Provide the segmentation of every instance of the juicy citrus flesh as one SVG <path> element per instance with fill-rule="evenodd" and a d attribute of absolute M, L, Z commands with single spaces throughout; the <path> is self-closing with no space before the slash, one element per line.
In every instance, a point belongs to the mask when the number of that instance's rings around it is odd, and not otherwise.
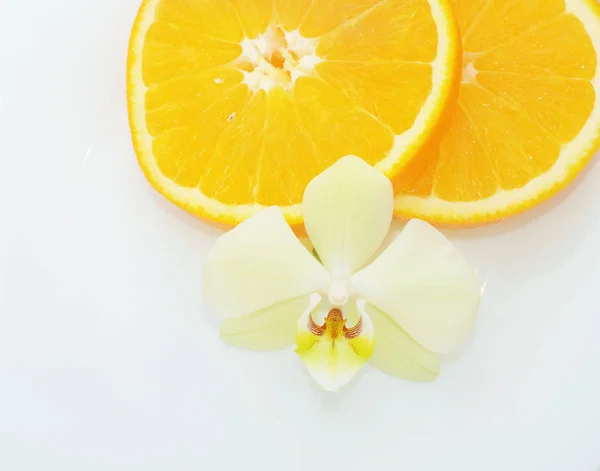
<path fill-rule="evenodd" d="M 226 225 L 234 225 L 267 206 L 280 205 L 291 224 L 302 224 L 301 201 L 307 182 L 346 154 L 356 154 L 391 177 L 416 154 L 439 120 L 458 76 L 459 46 L 457 29 L 446 0 L 146 0 L 142 5 L 133 30 L 128 61 L 128 97 L 132 134 L 138 159 L 149 181 L 171 201 L 198 215 Z"/>
<path fill-rule="evenodd" d="M 422 218 L 435 223 L 458 224 L 474 224 L 497 220 L 522 211 L 550 197 L 569 183 L 586 164 L 599 146 L 600 106 L 597 96 L 600 86 L 599 58 L 600 44 L 600 8 L 595 0 L 451 0 L 462 35 L 463 49 L 463 68 L 457 103 L 440 144 L 432 146 L 415 158 L 395 179 L 397 216 Z"/>

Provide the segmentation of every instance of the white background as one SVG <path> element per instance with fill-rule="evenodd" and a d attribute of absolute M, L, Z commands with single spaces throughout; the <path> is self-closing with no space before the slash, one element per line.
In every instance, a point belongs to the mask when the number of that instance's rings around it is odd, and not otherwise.
<path fill-rule="evenodd" d="M 224 347 L 218 337 L 218 324 L 205 309 L 199 291 L 202 261 L 218 233 L 164 201 L 152 191 L 138 168 L 130 142 L 125 99 L 125 65 L 128 35 L 139 0 L 0 0 L 0 470 L 4 471 L 303 470 L 597 471 L 600 466 L 600 163 L 596 160 L 573 186 L 553 201 L 503 224 L 447 233 L 488 282 L 477 331 L 463 353 L 445 361 L 441 377 L 432 384 L 414 384 L 396 380 L 368 367 L 343 394 L 326 394 L 316 388 L 293 353 L 253 354 Z"/>

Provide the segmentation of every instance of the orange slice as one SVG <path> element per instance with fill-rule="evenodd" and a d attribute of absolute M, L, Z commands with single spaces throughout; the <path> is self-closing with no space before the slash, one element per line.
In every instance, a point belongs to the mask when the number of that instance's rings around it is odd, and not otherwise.
<path fill-rule="evenodd" d="M 545 200 L 566 186 L 589 161 L 600 144 L 600 59 L 600 5 L 594 0 L 451 0 L 462 34 L 464 57 L 458 102 L 440 144 L 417 157 L 395 179 L 397 216 L 422 218 L 436 223 L 455 224 L 475 224 L 497 220 L 520 212 Z"/>
<path fill-rule="evenodd" d="M 308 182 L 347 153 L 358 155 L 391 177 L 414 156 L 432 132 L 444 110 L 460 70 L 458 30 L 446 0 L 144 0 L 131 35 L 128 64 L 128 99 L 131 130 L 139 163 L 152 185 L 171 201 L 197 215 L 225 225 L 235 225 L 267 206 L 280 205 L 290 224 L 302 224 L 301 198 Z"/>

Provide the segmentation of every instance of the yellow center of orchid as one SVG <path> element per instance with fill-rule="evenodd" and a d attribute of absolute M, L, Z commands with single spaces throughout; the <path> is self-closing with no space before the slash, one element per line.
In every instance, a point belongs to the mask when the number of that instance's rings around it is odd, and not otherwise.
<path fill-rule="evenodd" d="M 347 320 L 343 318 L 342 310 L 335 308 L 331 309 L 325 320 L 325 323 L 321 326 L 317 325 L 311 316 L 309 316 L 309 321 L 308 330 L 317 337 L 324 337 L 326 341 L 331 341 L 332 347 L 335 347 L 335 342 L 343 336 L 345 339 L 350 340 L 356 338 L 362 332 L 362 317 L 359 321 L 353 328 L 349 329 L 346 326 Z"/>

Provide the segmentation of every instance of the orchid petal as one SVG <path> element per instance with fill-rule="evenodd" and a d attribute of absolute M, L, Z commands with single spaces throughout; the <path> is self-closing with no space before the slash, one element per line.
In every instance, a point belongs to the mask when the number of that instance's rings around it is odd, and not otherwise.
<path fill-rule="evenodd" d="M 203 269 L 202 288 L 204 299 L 218 315 L 227 318 L 241 317 L 294 298 L 320 291 L 329 284 L 329 275 L 323 267 L 306 249 L 293 233 L 278 207 L 272 207 L 247 220 L 234 229 L 220 237 L 209 254 Z"/>
<path fill-rule="evenodd" d="M 351 281 L 357 295 L 387 314 L 417 342 L 433 352 L 448 353 L 456 349 L 466 338 L 474 326 L 475 318 L 480 302 L 480 286 L 475 272 L 458 251 L 441 233 L 423 221 L 411 220 L 400 235 L 377 260 L 354 276 Z"/>
<path fill-rule="evenodd" d="M 430 351 L 421 346 L 404 331 L 390 316 L 366 303 L 361 311 L 369 314 L 377 335 L 377 341 L 370 360 L 371 364 L 380 370 L 393 376 L 412 381 L 429 381 L 435 379 L 439 374 L 440 368 L 437 354 Z"/>
<path fill-rule="evenodd" d="M 220 331 L 222 339 L 228 344 L 237 347 L 255 351 L 269 351 L 283 349 L 293 345 L 296 339 L 296 332 L 299 318 L 307 311 L 312 311 L 320 301 L 321 297 L 317 294 L 296 298 L 276 304 L 246 316 L 224 320 Z"/>
<path fill-rule="evenodd" d="M 325 267 L 336 277 L 348 277 L 367 263 L 379 247 L 387 234 L 392 218 L 394 201 L 392 185 L 385 176 L 358 157 L 348 156 L 341 159 L 310 182 L 305 192 L 303 206 L 306 231 Z"/>
<path fill-rule="evenodd" d="M 369 359 L 372 355 L 375 340 L 373 325 L 368 315 L 364 314 L 360 319 L 359 323 L 349 329 L 345 325 L 346 321 L 339 309 L 332 309 L 325 320 L 324 324 L 320 326 L 314 322 L 311 311 L 307 311 L 299 320 L 297 334 L 297 352 L 305 364 L 312 377 L 325 389 L 329 391 L 336 391 L 349 382 Z"/>

